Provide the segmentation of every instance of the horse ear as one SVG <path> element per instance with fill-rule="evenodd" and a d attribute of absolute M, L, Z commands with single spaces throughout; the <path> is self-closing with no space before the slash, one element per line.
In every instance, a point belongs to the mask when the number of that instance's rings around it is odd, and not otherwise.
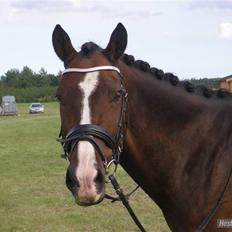
<path fill-rule="evenodd" d="M 117 27 L 114 30 L 111 35 L 110 40 L 104 52 L 106 55 L 110 60 L 110 61 L 114 62 L 116 61 L 121 57 L 125 50 L 127 45 L 127 32 L 123 24 L 119 23 L 118 23 Z"/>
<path fill-rule="evenodd" d="M 71 41 L 68 35 L 63 29 L 60 25 L 56 25 L 52 35 L 52 40 L 54 49 L 57 55 L 64 63 L 66 65 L 71 59 L 76 52 L 72 45 Z"/>

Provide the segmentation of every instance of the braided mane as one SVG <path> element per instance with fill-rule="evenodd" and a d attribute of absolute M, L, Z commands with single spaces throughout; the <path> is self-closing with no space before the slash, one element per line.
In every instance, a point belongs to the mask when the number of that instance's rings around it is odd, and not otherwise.
<path fill-rule="evenodd" d="M 144 72 L 148 72 L 150 73 L 159 80 L 163 80 L 168 81 L 174 86 L 175 86 L 179 85 L 184 87 L 184 88 L 187 92 L 191 93 L 195 92 L 196 93 L 201 93 L 204 97 L 209 98 L 213 96 L 216 96 L 220 98 L 224 98 L 229 95 L 231 96 L 231 93 L 224 89 L 213 90 L 201 85 L 202 86 L 194 86 L 191 82 L 184 80 L 185 81 L 180 81 L 178 77 L 172 73 L 166 72 L 168 73 L 164 73 L 164 71 L 160 69 L 154 67 L 150 67 L 149 63 L 145 61 L 139 60 L 135 60 L 135 59 L 132 55 L 124 54 L 122 58 L 122 61 L 129 66 L 133 66 L 139 69 Z"/>
<path fill-rule="evenodd" d="M 148 72 L 152 74 L 153 76 L 159 80 L 163 80 L 167 81 L 171 83 L 171 85 L 176 86 L 178 85 L 183 87 L 187 92 L 192 93 L 198 93 L 203 95 L 204 97 L 209 98 L 215 96 L 219 97 L 220 98 L 224 98 L 228 96 L 232 96 L 232 94 L 226 90 L 224 89 L 213 90 L 201 85 L 202 86 L 194 86 L 191 82 L 184 80 L 185 81 L 180 81 L 178 77 L 172 73 L 168 72 L 166 73 L 162 70 L 154 67 L 150 67 L 149 63 L 145 61 L 141 60 L 135 60 L 134 56 L 130 55 L 129 55 L 125 53 L 122 57 L 121 59 L 126 65 L 135 67 L 136 68 L 144 72 Z M 101 49 L 98 45 L 92 42 L 86 42 L 88 43 L 84 43 L 81 47 L 81 51 L 82 55 L 87 56 L 88 56 Z"/>

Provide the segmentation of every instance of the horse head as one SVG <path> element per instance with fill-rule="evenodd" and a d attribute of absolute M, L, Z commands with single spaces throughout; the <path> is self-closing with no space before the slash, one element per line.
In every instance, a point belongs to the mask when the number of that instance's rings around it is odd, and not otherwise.
<path fill-rule="evenodd" d="M 103 49 L 91 42 L 83 44 L 80 51 L 75 50 L 67 33 L 58 24 L 54 29 L 52 38 L 54 49 L 57 55 L 64 63 L 65 70 L 56 93 L 57 98 L 60 104 L 61 129 L 62 143 L 69 162 L 66 177 L 66 184 L 76 200 L 77 204 L 87 206 L 99 203 L 104 199 L 105 193 L 105 183 L 106 167 L 108 163 L 115 159 L 115 155 L 120 152 L 118 149 L 122 139 L 124 113 L 126 96 L 122 78 L 119 70 L 115 67 L 119 59 L 123 54 L 127 44 L 127 32 L 123 25 L 119 23 L 113 32 L 107 47 Z"/>

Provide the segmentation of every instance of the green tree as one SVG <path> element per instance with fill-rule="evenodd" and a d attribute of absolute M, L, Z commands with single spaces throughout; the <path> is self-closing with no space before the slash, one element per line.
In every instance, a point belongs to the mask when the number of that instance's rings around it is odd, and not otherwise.
<path fill-rule="evenodd" d="M 19 76 L 19 84 L 18 86 L 22 88 L 30 87 L 34 85 L 34 78 L 33 78 L 35 74 L 34 73 L 29 67 L 25 66 L 24 66 L 22 71 Z"/>
<path fill-rule="evenodd" d="M 18 83 L 18 81 L 20 73 L 18 69 L 11 69 L 9 70 L 5 73 L 6 74 L 2 76 L 1 81 L 1 82 L 7 84 L 5 85 L 17 87 Z"/>

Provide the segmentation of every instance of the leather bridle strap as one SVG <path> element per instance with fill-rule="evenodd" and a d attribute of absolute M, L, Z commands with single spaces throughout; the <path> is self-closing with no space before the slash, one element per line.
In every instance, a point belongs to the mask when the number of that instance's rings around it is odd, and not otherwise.
<path fill-rule="evenodd" d="M 208 214 L 204 219 L 196 231 L 197 232 L 203 232 L 205 230 L 212 219 L 216 212 L 222 202 L 223 197 L 229 186 L 229 183 L 232 176 L 232 168 L 231 168 L 227 179 L 222 192 L 221 193 L 216 203 L 212 209 L 210 210 Z"/>
<path fill-rule="evenodd" d="M 119 163 L 120 155 L 123 149 L 124 131 L 127 123 L 126 121 L 127 99 L 127 90 L 126 92 L 124 81 L 119 69 L 114 66 L 95 66 L 97 67 L 83 68 L 70 68 L 63 70 L 62 75 L 69 73 L 84 73 L 100 71 L 116 71 L 119 75 L 120 84 L 121 102 L 121 107 L 120 114 L 118 122 L 118 126 L 115 135 L 113 136 L 103 128 L 99 126 L 91 124 L 82 125 L 72 128 L 64 138 L 61 131 L 61 137 L 60 141 L 63 147 L 65 153 L 64 156 L 65 158 L 69 158 L 69 155 L 75 145 L 73 147 L 74 141 L 76 145 L 78 141 L 85 140 L 89 141 L 93 145 L 100 155 L 103 161 L 106 162 L 106 157 L 104 157 L 103 153 L 98 145 L 93 138 L 97 138 L 101 140 L 113 151 L 113 155 L 112 159 L 117 163 Z"/>
<path fill-rule="evenodd" d="M 113 66 L 95 66 L 97 67 L 83 68 L 71 68 L 65 69 L 62 73 L 63 76 L 66 73 L 76 72 L 80 73 L 84 73 L 93 72 L 100 71 L 109 70 L 119 72 L 117 73 L 121 74 L 119 69 L 117 67 Z"/>
<path fill-rule="evenodd" d="M 98 138 L 102 140 L 107 146 L 113 150 L 115 146 L 115 141 L 113 137 L 103 128 L 95 125 L 89 124 L 84 124 L 77 127 L 72 128 L 68 133 L 64 139 L 60 139 L 59 142 L 61 142 L 65 153 L 66 155 L 70 154 L 74 147 L 72 142 L 75 142 L 75 146 L 79 141 L 85 141 L 85 140 L 91 143 L 97 151 L 104 163 L 105 163 L 107 159 L 106 158 L 101 151 L 101 150 L 96 142 L 94 138 Z"/>
<path fill-rule="evenodd" d="M 140 230 L 142 232 L 146 232 L 146 231 L 142 225 L 133 211 L 129 203 L 129 201 L 128 199 L 123 192 L 118 183 L 114 175 L 110 175 L 109 178 L 116 192 L 119 197 L 120 200 L 126 208 L 131 217 Z"/>

